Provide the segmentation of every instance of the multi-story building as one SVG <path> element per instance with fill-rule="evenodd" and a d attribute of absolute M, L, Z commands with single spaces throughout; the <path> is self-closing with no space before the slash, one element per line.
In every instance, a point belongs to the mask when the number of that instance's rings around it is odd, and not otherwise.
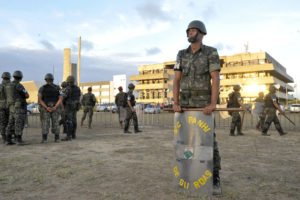
<path fill-rule="evenodd" d="M 278 85 L 279 90 L 276 94 L 280 102 L 284 103 L 288 100 L 293 100 L 293 96 L 288 94 L 288 92 L 292 92 L 294 91 L 292 86 L 288 85 L 288 83 L 293 83 L 293 78 L 287 74 L 285 66 L 284 67 L 267 53 L 265 52 L 253 53 L 249 53 L 245 53 L 237 54 L 230 56 L 221 56 L 220 59 L 221 66 L 220 79 L 221 79 L 220 84 L 221 90 L 220 94 L 220 98 L 221 102 L 226 102 L 226 98 L 228 98 L 229 93 L 233 91 L 233 86 L 237 84 L 242 85 L 241 94 L 243 98 L 245 103 L 253 102 L 260 92 L 268 93 L 268 89 L 270 85 Z"/>
<path fill-rule="evenodd" d="M 82 94 L 84 94 L 88 92 L 88 87 L 92 87 L 92 92 L 95 96 L 98 104 L 110 103 L 114 103 L 115 98 L 114 95 L 114 89 L 113 82 L 111 81 L 100 81 L 98 82 L 92 82 L 80 83 L 80 87 Z"/>
<path fill-rule="evenodd" d="M 142 103 L 163 103 L 168 104 L 172 102 L 173 94 L 173 86 L 174 72 L 173 70 L 175 62 L 171 61 L 172 62 L 165 62 L 160 64 L 142 65 L 138 67 L 139 75 L 130 76 L 130 80 L 138 82 L 135 89 L 138 93 L 138 97 L 136 101 Z"/>
<path fill-rule="evenodd" d="M 277 95 L 281 103 L 286 103 L 287 100 L 293 100 L 293 96 L 287 93 L 294 91 L 292 86 L 287 83 L 293 83 L 293 78 L 287 74 L 286 69 L 266 52 L 260 52 L 258 53 L 246 53 L 236 54 L 232 56 L 221 56 L 220 59 L 221 66 L 220 77 L 220 99 L 221 103 L 226 103 L 228 96 L 233 90 L 234 85 L 238 84 L 242 86 L 241 94 L 245 103 L 249 103 L 254 101 L 260 91 L 261 91 L 267 94 L 269 86 L 274 84 L 280 86 Z M 166 63 L 147 65 L 142 65 L 138 67 L 139 75 L 130 76 L 130 81 L 137 81 L 136 89 L 139 93 L 139 97 L 136 102 L 147 103 L 171 103 L 173 98 L 173 84 L 174 74 L 173 70 L 175 61 L 165 62 Z"/>
<path fill-rule="evenodd" d="M 29 98 L 27 100 L 26 98 L 27 103 L 37 103 L 38 101 L 38 91 L 39 89 L 44 83 L 39 82 L 35 81 L 24 81 L 20 83 L 25 87 L 26 91 L 27 90 L 29 94 Z"/>

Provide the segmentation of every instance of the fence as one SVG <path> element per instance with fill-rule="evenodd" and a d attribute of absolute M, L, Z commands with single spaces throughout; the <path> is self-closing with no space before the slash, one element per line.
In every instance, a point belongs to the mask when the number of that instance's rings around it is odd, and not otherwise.
<path fill-rule="evenodd" d="M 170 112 L 164 111 L 158 114 L 147 114 L 141 111 L 137 113 L 140 127 L 160 127 L 171 128 L 173 127 L 174 113 Z M 116 128 L 119 127 L 118 117 L 118 113 L 104 112 L 94 112 L 93 121 L 93 125 L 95 126 Z M 286 116 L 290 118 L 294 123 L 295 121 L 296 126 L 293 125 L 286 119 L 283 116 L 279 115 L 279 119 L 282 126 L 284 130 L 291 131 L 300 131 L 300 113 L 286 113 Z M 254 129 L 258 120 L 257 115 L 253 115 L 249 113 L 246 113 L 245 116 L 243 129 Z M 215 112 L 215 119 L 217 128 L 225 128 L 229 129 L 231 121 L 231 118 L 224 119 L 220 116 L 219 112 Z M 39 114 L 33 114 L 28 116 L 29 127 L 40 127 L 40 118 Z M 77 115 L 78 125 L 79 123 L 83 112 L 79 111 Z M 272 124 L 271 129 L 275 130 L 274 124 Z M 87 120 L 84 122 L 87 123 Z"/>

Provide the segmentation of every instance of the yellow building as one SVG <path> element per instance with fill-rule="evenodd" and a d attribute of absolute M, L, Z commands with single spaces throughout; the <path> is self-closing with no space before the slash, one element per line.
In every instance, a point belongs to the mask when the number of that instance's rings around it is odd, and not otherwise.
<path fill-rule="evenodd" d="M 43 85 L 41 82 L 31 81 L 23 81 L 25 82 L 21 82 L 21 83 L 25 88 L 28 92 L 29 93 L 29 97 L 26 101 L 28 102 L 26 103 L 37 103 L 38 101 L 38 92 L 39 88 Z"/>
<path fill-rule="evenodd" d="M 288 83 L 293 83 L 293 78 L 286 73 L 286 69 L 266 52 L 260 52 L 258 53 L 246 53 L 236 54 L 232 56 L 221 56 L 220 59 L 221 66 L 220 77 L 220 97 L 221 103 L 225 103 L 228 96 L 233 90 L 233 85 L 240 84 L 242 88 L 241 93 L 245 103 L 253 102 L 256 97 L 258 97 L 258 93 L 261 91 L 267 94 L 269 86 L 275 84 L 280 86 L 277 96 L 281 102 L 285 103 L 286 100 L 293 100 L 293 96 L 287 93 L 294 91 L 292 86 L 288 85 Z M 173 98 L 173 84 L 174 74 L 173 70 L 175 61 L 158 64 L 146 65 L 142 65 L 138 67 L 139 75 L 130 76 L 130 80 L 138 82 L 135 89 L 139 92 L 139 97 L 136 102 L 145 103 L 171 103 Z"/>
<path fill-rule="evenodd" d="M 139 75 L 130 76 L 130 81 L 137 81 L 138 83 L 134 89 L 139 92 L 139 97 L 135 100 L 140 103 L 163 103 L 167 104 L 172 102 L 173 94 L 173 86 L 174 72 L 173 70 L 175 62 L 171 61 L 172 62 L 165 62 L 160 64 L 142 65 L 138 67 Z"/>
<path fill-rule="evenodd" d="M 274 84 L 280 86 L 279 90 L 276 94 L 280 101 L 285 103 L 286 99 L 289 100 L 293 100 L 293 97 L 287 93 L 294 91 L 292 86 L 288 85 L 288 83 L 293 83 L 293 78 L 286 73 L 286 68 L 284 67 L 267 53 L 265 52 L 260 52 L 258 53 L 245 53 L 237 54 L 230 56 L 221 56 L 220 59 L 221 66 L 220 79 L 221 79 L 220 83 L 221 89 L 220 98 L 221 102 L 226 102 L 226 97 L 227 99 L 229 94 L 233 91 L 233 86 L 237 84 L 242 85 L 241 94 L 243 98 L 245 103 L 253 102 L 256 97 L 257 97 L 259 92 L 263 92 L 267 95 L 269 86 Z"/>
<path fill-rule="evenodd" d="M 92 92 L 95 96 L 97 100 L 97 104 L 112 103 L 114 103 L 115 100 L 114 95 L 114 91 L 113 82 L 111 81 L 101 81 L 97 82 L 92 82 L 80 83 L 80 87 L 82 94 L 84 94 L 88 92 L 88 87 L 92 87 Z"/>

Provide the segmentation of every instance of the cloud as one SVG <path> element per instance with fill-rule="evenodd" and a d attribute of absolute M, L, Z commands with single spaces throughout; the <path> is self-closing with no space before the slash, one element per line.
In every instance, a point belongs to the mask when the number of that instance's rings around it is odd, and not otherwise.
<path fill-rule="evenodd" d="M 157 47 L 152 47 L 154 48 L 146 49 L 146 52 L 147 56 L 154 55 L 161 53 L 161 49 L 160 49 Z"/>
<path fill-rule="evenodd" d="M 55 49 L 54 45 L 47 40 L 41 40 L 40 42 L 46 49 L 50 50 L 54 50 Z"/>
<path fill-rule="evenodd" d="M 136 9 L 141 18 L 149 22 L 152 22 L 156 20 L 160 20 L 167 21 L 172 20 L 172 18 L 167 11 L 163 10 L 162 6 L 160 5 L 155 1 L 148 1 L 143 4 L 137 7 Z"/>
<path fill-rule="evenodd" d="M 93 42 L 86 40 L 82 40 L 81 43 L 81 50 L 84 51 L 90 51 L 94 49 L 94 45 Z M 72 50 L 76 52 L 78 51 L 78 40 L 77 38 L 77 43 L 74 42 L 72 45 Z"/>

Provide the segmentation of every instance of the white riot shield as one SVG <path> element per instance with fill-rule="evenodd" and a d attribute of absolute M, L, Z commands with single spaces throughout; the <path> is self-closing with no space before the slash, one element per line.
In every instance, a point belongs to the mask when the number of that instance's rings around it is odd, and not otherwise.
<path fill-rule="evenodd" d="M 214 115 L 206 115 L 201 111 L 186 111 L 182 113 L 175 113 L 174 124 L 175 159 L 175 162 L 173 166 L 174 184 L 175 188 L 180 191 L 186 193 L 191 196 L 199 196 L 205 194 L 212 194 L 213 190 L 213 163 L 214 119 Z"/>

